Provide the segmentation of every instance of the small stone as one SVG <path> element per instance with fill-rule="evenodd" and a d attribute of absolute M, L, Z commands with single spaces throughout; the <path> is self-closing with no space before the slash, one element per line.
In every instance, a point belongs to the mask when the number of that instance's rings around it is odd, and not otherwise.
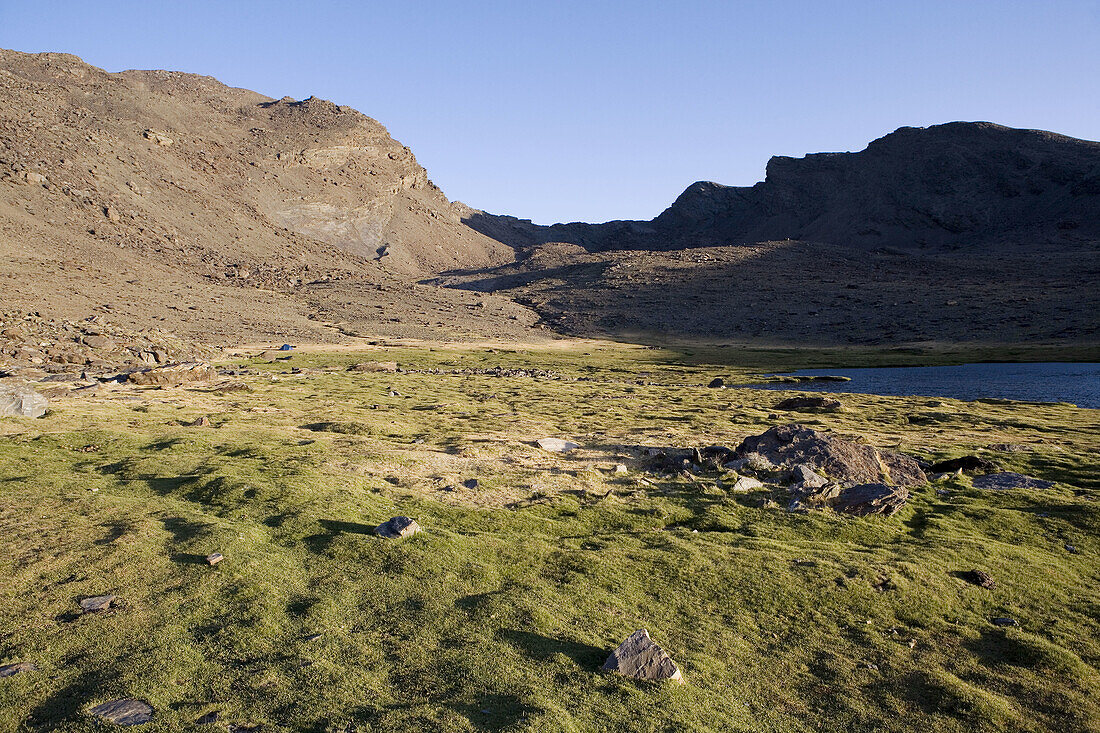
<path fill-rule="evenodd" d="M 209 566 L 214 566 L 223 560 L 224 556 L 220 553 L 215 552 L 210 554 L 205 557 L 205 560 Z"/>
<path fill-rule="evenodd" d="M 10 677 L 21 673 L 35 671 L 37 670 L 37 666 L 32 663 L 26 662 L 19 662 L 0 666 L 0 678 Z"/>
<path fill-rule="evenodd" d="M 616 464 L 614 468 L 614 474 L 624 474 L 628 473 L 628 467 L 624 464 Z"/>
<path fill-rule="evenodd" d="M 544 438 L 536 441 L 536 444 L 542 449 L 552 452 L 565 453 L 580 447 L 579 444 L 557 438 Z"/>
<path fill-rule="evenodd" d="M 605 671 L 612 671 L 632 678 L 648 680 L 674 680 L 682 684 L 683 680 L 682 674 L 670 656 L 651 639 L 647 630 L 641 629 L 632 634 L 612 652 L 602 668 Z"/>
<path fill-rule="evenodd" d="M 127 698 L 107 702 L 91 708 L 90 712 L 98 717 L 120 726 L 132 726 L 145 724 L 152 720 L 154 709 L 150 704 L 142 700 L 131 698 Z"/>
<path fill-rule="evenodd" d="M 208 725 L 216 723 L 219 715 L 217 711 L 211 711 L 194 720 L 194 725 Z"/>
<path fill-rule="evenodd" d="M 83 613 L 91 613 L 102 612 L 108 610 L 116 599 L 116 595 L 105 595 L 101 596 L 89 597 L 81 599 L 79 603 Z"/>
<path fill-rule="evenodd" d="M 376 528 L 375 533 L 382 537 L 392 539 L 407 537 L 420 532 L 421 530 L 419 526 L 413 519 L 403 516 L 396 516 Z"/>
<path fill-rule="evenodd" d="M 806 464 L 796 464 L 791 471 L 791 480 L 798 484 L 802 488 L 821 488 L 827 484 L 828 480 L 814 471 L 813 467 Z"/>
<path fill-rule="evenodd" d="M 1075 546 L 1070 544 L 1066 544 L 1065 549 L 1069 552 L 1073 554 L 1079 554 L 1078 550 Z"/>
<path fill-rule="evenodd" d="M 992 623 L 997 626 L 1006 627 L 1012 627 L 1019 626 L 1019 624 L 1015 619 L 1007 617 L 992 618 Z"/>
<path fill-rule="evenodd" d="M 463 482 L 463 486 L 468 489 L 471 490 L 477 489 L 479 485 L 478 479 L 468 479 Z"/>
<path fill-rule="evenodd" d="M 747 492 L 762 488 L 765 485 L 760 481 L 754 478 L 748 477 L 739 477 L 730 488 L 729 490 L 733 492 Z"/>
<path fill-rule="evenodd" d="M 143 136 L 158 145 L 163 146 L 171 146 L 174 142 L 166 133 L 150 129 L 144 131 Z"/>
<path fill-rule="evenodd" d="M 191 427 L 206 427 L 210 426 L 210 422 L 208 416 L 202 416 L 187 424 Z"/>
<path fill-rule="evenodd" d="M 709 388 L 721 388 L 725 386 L 724 379 L 719 377 L 712 380 L 708 385 Z"/>

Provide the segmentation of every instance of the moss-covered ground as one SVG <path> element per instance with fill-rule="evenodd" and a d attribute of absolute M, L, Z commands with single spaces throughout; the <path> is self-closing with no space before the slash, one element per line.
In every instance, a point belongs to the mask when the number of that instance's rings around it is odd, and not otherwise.
<path fill-rule="evenodd" d="M 146 698 L 157 710 L 146 730 L 200 730 L 451 731 L 1100 731 L 1100 485 L 1098 412 L 1067 406 L 843 395 L 843 412 L 776 416 L 773 404 L 795 392 L 706 388 L 713 376 L 751 382 L 750 370 L 825 364 L 825 356 L 727 354 L 720 364 L 667 351 L 590 343 L 552 348 L 403 347 L 295 354 L 277 363 L 248 362 L 247 390 L 124 388 L 95 397 L 59 399 L 42 420 L 0 419 L 0 663 L 32 661 L 39 669 L 0 680 L 0 731 L 87 731 L 103 729 L 87 712 L 92 705 L 120 697 Z M 783 421 L 859 435 L 873 444 L 936 459 L 979 452 L 1005 468 L 1058 482 L 1051 490 L 987 492 L 958 476 L 916 488 L 909 503 L 893 518 L 788 513 L 763 493 L 731 494 L 715 479 L 647 474 L 640 447 L 730 445 Z M 611 649 L 637 628 L 645 628 L 679 663 L 687 684 L 642 683 L 598 671 Z M 399 542 L 373 537 L 372 527 L 398 513 L 416 518 L 424 532 Z M 563 456 L 540 451 L 531 442 L 547 435 L 575 440 L 583 447 Z M 79 615 L 80 597 L 117 594 L 117 606 L 102 614 Z M 552 377 L 445 373 L 495 367 L 552 370 Z M 349 363 L 396 359 L 406 373 L 349 372 Z M 976 567 L 988 571 L 998 584 L 991 591 L 968 583 L 960 575 Z M 1015 453 L 984 450 L 1002 442 L 1022 445 Z M 215 726 L 197 728 L 195 720 L 217 712 Z M 215 568 L 202 561 L 212 551 L 226 556 Z M 1020 626 L 995 627 L 994 617 L 1012 617 Z M 186 425 L 206 414 L 209 427 Z"/>

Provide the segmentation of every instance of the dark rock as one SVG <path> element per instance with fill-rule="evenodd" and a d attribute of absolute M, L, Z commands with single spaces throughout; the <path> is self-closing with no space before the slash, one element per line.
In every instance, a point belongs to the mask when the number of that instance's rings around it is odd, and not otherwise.
<path fill-rule="evenodd" d="M 215 552 L 210 554 L 205 557 L 205 560 L 209 566 L 214 566 L 223 560 L 224 556 L 220 553 Z"/>
<path fill-rule="evenodd" d="M 874 514 L 893 515 L 909 498 L 908 488 L 878 483 L 868 483 L 841 489 L 838 494 L 827 502 L 830 507 L 839 512 L 863 516 Z"/>
<path fill-rule="evenodd" d="M 801 396 L 799 397 L 794 397 L 783 400 L 775 405 L 775 409 L 788 410 L 839 410 L 842 406 L 840 401 L 833 399 L 817 396 Z"/>
<path fill-rule="evenodd" d="M 798 423 L 773 427 L 761 435 L 746 438 L 736 450 L 736 455 L 742 459 L 756 452 L 775 465 L 783 467 L 806 464 L 830 479 L 855 482 L 860 484 L 891 483 L 901 486 L 911 486 L 927 483 L 927 478 L 914 459 L 904 455 L 884 450 L 826 433 L 820 433 Z"/>
<path fill-rule="evenodd" d="M 931 465 L 929 471 L 937 473 L 952 473 L 961 470 L 965 473 L 988 473 L 996 469 L 996 465 L 992 461 L 976 456 L 970 455 L 957 458 L 938 462 Z"/>
<path fill-rule="evenodd" d="M 714 378 L 708 385 L 709 388 L 721 388 L 725 386 L 723 378 Z"/>
<path fill-rule="evenodd" d="M 407 537 L 420 532 L 421 530 L 419 526 L 415 521 L 408 517 L 402 516 L 397 516 L 380 525 L 375 529 L 375 533 L 382 537 L 392 539 Z"/>
<path fill-rule="evenodd" d="M 132 726 L 146 724 L 152 720 L 154 709 L 150 704 L 142 700 L 131 698 L 127 698 L 107 702 L 91 708 L 90 712 L 98 717 L 120 726 Z"/>
<path fill-rule="evenodd" d="M 633 678 L 647 680 L 674 680 L 682 684 L 683 680 L 682 674 L 670 656 L 650 638 L 647 630 L 641 629 L 632 634 L 612 652 L 601 669 L 614 672 Z"/>
<path fill-rule="evenodd" d="M 992 473 L 973 479 L 973 486 L 979 489 L 1000 490 L 1023 489 L 1047 489 L 1053 487 L 1054 483 L 1011 472 Z"/>
<path fill-rule="evenodd" d="M 995 588 L 996 584 L 990 575 L 984 571 L 977 569 L 961 573 L 961 577 L 969 583 L 980 586 L 984 588 L 991 589 Z"/>
<path fill-rule="evenodd" d="M 1007 617 L 998 617 L 991 620 L 994 625 L 998 626 L 1007 627 L 1012 627 L 1019 626 L 1019 624 L 1015 619 Z"/>
<path fill-rule="evenodd" d="M 472 490 L 478 488 L 479 484 L 478 479 L 468 479 L 463 482 L 463 486 L 468 489 Z"/>

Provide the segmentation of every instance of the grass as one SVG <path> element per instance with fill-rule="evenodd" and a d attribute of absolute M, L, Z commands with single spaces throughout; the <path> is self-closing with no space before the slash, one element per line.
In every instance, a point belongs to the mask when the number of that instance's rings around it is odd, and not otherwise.
<path fill-rule="evenodd" d="M 993 443 L 1029 443 L 1026 453 L 983 453 L 1006 468 L 1059 482 L 1046 491 L 981 492 L 962 476 L 919 488 L 892 519 L 790 514 L 766 502 L 767 492 L 729 495 L 714 481 L 645 474 L 639 446 L 731 445 L 776 423 L 771 406 L 794 392 L 706 389 L 713 376 L 748 382 L 755 371 L 803 365 L 791 358 L 698 362 L 672 351 L 586 343 L 575 348 L 485 349 L 397 347 L 361 353 L 300 353 L 241 378 L 252 390 L 150 389 L 62 401 L 42 420 L 0 419 L 0 663 L 31 660 L 40 670 L 0 680 L 0 731 L 88 731 L 101 729 L 86 710 L 114 697 L 144 697 L 158 710 L 147 730 L 193 730 L 196 718 L 217 711 L 218 723 L 298 731 L 403 730 L 1100 731 L 1100 540 L 1098 412 L 1066 406 L 842 395 L 844 411 L 801 416 L 801 421 L 936 460 L 971 453 Z M 682 667 L 685 686 L 642 683 L 598 672 L 611 649 L 636 628 L 646 628 Z M 372 527 L 397 513 L 415 517 L 425 532 L 395 543 L 372 536 Z M 546 435 L 573 439 L 585 447 L 566 456 L 540 452 L 531 442 Z M 397 360 L 410 373 L 347 373 L 345 366 L 368 359 Z M 113 592 L 119 605 L 105 614 L 78 616 L 79 598 Z M 448 373 L 497 367 L 550 369 L 551 378 Z M 987 569 L 998 583 L 992 591 L 969 585 L 958 574 L 973 568 Z M 215 550 L 227 558 L 213 569 L 201 560 Z M 1015 617 L 1020 627 L 994 627 L 997 616 Z M 211 427 L 184 426 L 204 414 Z"/>

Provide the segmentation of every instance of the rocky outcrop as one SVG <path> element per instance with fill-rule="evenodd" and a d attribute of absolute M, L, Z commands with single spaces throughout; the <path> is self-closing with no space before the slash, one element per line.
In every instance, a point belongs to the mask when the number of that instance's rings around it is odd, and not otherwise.
<path fill-rule="evenodd" d="M 885 450 L 827 433 L 822 433 L 799 424 L 775 426 L 761 435 L 746 438 L 734 452 L 740 459 L 757 453 L 777 466 L 790 468 L 802 463 L 832 481 L 844 481 L 862 484 L 887 484 L 901 486 L 911 486 L 925 483 L 928 479 L 915 460 L 901 454 Z"/>

